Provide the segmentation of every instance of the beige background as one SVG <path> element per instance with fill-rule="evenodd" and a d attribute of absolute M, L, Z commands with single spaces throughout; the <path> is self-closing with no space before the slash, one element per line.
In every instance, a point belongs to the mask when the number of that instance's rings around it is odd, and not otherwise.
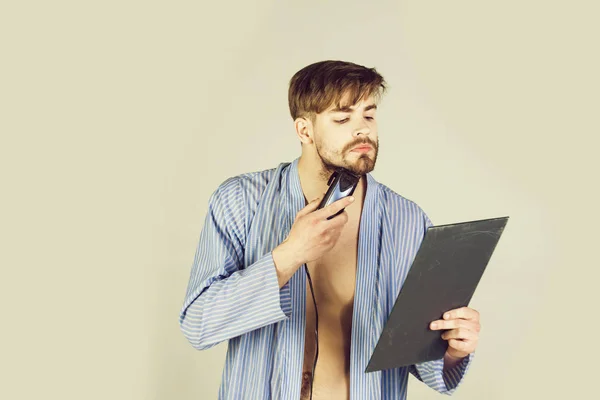
<path fill-rule="evenodd" d="M 294 72 L 311 62 L 341 58 L 377 68 L 391 85 L 380 109 L 380 158 L 373 176 L 423 207 L 436 224 L 508 215 L 512 218 L 470 305 L 482 313 L 483 330 L 477 357 L 455 399 L 592 399 L 597 392 L 598 352 L 598 194 L 599 79 L 597 1 L 425 1 L 382 2 L 350 1 L 257 2 L 9 1 L 0 4 L 1 259 L 0 302 L 2 307 L 0 399 L 214 399 L 219 385 L 226 344 L 201 353 L 192 348 L 179 331 L 178 318 L 209 195 L 227 176 L 273 167 L 300 155 L 287 107 L 287 84 Z M 411 377 L 409 399 L 443 398 Z"/>

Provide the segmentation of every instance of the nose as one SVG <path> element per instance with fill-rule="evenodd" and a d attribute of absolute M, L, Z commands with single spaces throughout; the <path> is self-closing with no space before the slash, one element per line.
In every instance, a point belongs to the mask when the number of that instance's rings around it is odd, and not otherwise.
<path fill-rule="evenodd" d="M 371 133 L 371 130 L 365 118 L 362 118 L 358 124 L 354 132 L 354 136 L 360 136 L 358 135 L 367 136 Z"/>

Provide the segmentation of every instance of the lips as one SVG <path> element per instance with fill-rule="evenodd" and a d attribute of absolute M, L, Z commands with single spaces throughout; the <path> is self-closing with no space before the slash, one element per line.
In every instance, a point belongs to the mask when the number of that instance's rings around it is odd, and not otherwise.
<path fill-rule="evenodd" d="M 362 144 L 352 148 L 351 152 L 352 151 L 359 151 L 363 152 L 371 150 L 373 147 L 369 145 L 365 144 Z"/>

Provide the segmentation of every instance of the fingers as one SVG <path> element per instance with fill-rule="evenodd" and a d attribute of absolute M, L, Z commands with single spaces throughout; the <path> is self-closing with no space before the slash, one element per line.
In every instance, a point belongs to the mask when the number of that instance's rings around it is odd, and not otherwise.
<path fill-rule="evenodd" d="M 475 349 L 476 345 L 474 341 L 468 341 L 470 340 L 463 341 L 456 339 L 450 339 L 448 342 L 449 347 L 456 350 L 463 352 L 466 354 L 468 354 L 472 353 Z"/>
<path fill-rule="evenodd" d="M 476 321 L 467 320 L 463 319 L 455 319 L 453 320 L 439 320 L 433 321 L 430 325 L 430 329 L 435 330 L 444 330 L 460 328 L 465 328 L 471 330 L 475 332 L 480 332 L 480 324 Z"/>
<path fill-rule="evenodd" d="M 479 318 L 479 312 L 468 307 L 463 307 L 445 312 L 442 320 L 433 321 L 429 327 L 433 330 L 446 330 L 441 334 L 441 338 L 448 341 L 449 348 L 448 353 L 463 355 L 467 355 L 473 352 L 477 346 L 479 334 L 481 328 Z"/>
<path fill-rule="evenodd" d="M 317 209 L 321 199 L 322 198 L 318 197 L 309 202 L 307 205 L 298 212 L 296 218 L 298 218 L 305 215 L 310 213 Z"/>
<path fill-rule="evenodd" d="M 479 312 L 475 310 L 468 307 L 463 307 L 458 309 L 450 310 L 444 314 L 444 319 L 447 320 L 452 319 L 456 319 L 479 320 Z"/>
<path fill-rule="evenodd" d="M 346 210 L 344 210 L 338 215 L 334 218 L 328 220 L 324 220 L 322 223 L 323 229 L 327 230 L 336 229 L 341 229 L 347 223 L 348 219 L 348 214 Z"/>
<path fill-rule="evenodd" d="M 464 328 L 459 328 L 446 331 L 441 335 L 442 339 L 447 340 L 453 339 L 460 340 L 466 340 L 477 341 L 478 337 L 477 333 L 471 330 Z"/>
<path fill-rule="evenodd" d="M 349 205 L 354 201 L 354 196 L 348 196 L 334 202 L 326 207 L 322 209 L 315 212 L 315 217 L 325 219 L 330 216 L 335 215 L 339 211 L 343 209 Z"/>

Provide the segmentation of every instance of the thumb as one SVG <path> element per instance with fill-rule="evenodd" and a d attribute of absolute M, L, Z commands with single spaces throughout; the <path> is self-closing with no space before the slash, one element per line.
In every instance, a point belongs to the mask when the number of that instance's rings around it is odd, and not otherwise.
<path fill-rule="evenodd" d="M 297 217 L 300 217 L 310 213 L 317 209 L 318 206 L 322 198 L 318 197 L 309 202 L 303 209 L 302 209 L 298 212 Z"/>

